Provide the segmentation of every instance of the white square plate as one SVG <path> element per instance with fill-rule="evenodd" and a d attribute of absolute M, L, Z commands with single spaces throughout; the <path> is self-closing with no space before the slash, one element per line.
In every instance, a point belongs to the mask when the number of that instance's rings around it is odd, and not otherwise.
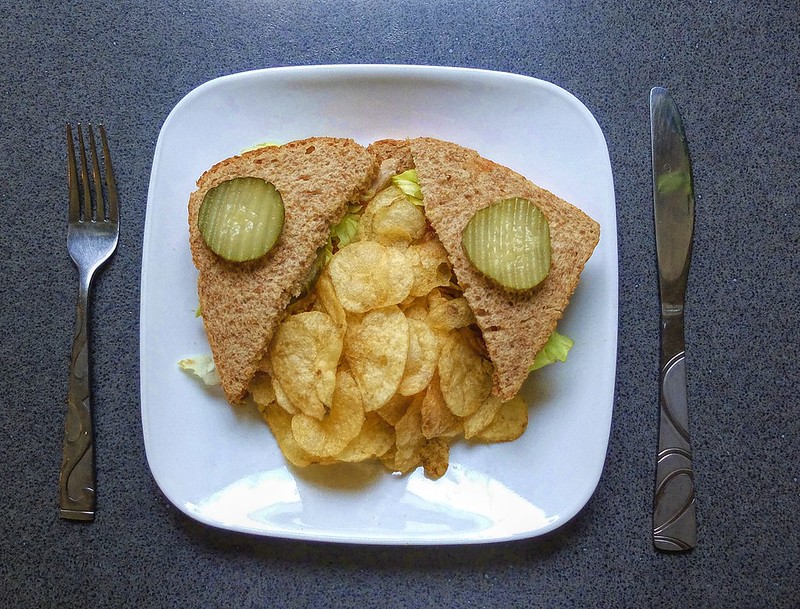
<path fill-rule="evenodd" d="M 145 226 L 141 302 L 141 390 L 143 429 L 147 458 L 156 481 L 169 500 L 191 517 L 216 527 L 276 537 L 375 544 L 432 544 L 489 542 L 537 536 L 564 524 L 587 503 L 599 480 L 605 459 L 611 421 L 617 345 L 617 255 L 615 201 L 610 163 L 604 136 L 593 116 L 579 100 L 553 84 L 520 75 L 458 68 L 378 65 L 343 65 L 267 69 L 218 78 L 195 89 L 177 104 L 163 125 L 154 156 Z M 523 391 L 531 407 L 529 428 L 517 442 L 488 446 L 454 444 L 448 473 L 436 482 L 418 472 L 404 476 L 389 475 L 379 464 L 288 468 L 267 426 L 250 409 L 229 407 L 219 389 L 209 390 L 179 370 L 176 362 L 185 357 L 210 352 L 197 308 L 196 277 L 188 246 L 187 201 L 198 177 L 214 163 L 262 141 L 285 141 L 319 135 L 350 137 L 364 144 L 386 137 L 434 136 L 474 148 L 486 157 L 511 168 L 583 209 L 601 224 L 601 239 L 558 330 L 576 340 L 567 362 L 532 373 Z"/>

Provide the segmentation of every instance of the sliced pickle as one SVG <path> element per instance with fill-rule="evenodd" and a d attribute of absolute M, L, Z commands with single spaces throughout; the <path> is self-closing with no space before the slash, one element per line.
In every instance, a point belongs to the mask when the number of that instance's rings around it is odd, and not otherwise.
<path fill-rule="evenodd" d="M 469 220 L 462 237 L 462 244 L 469 260 L 481 273 L 508 289 L 521 291 L 533 288 L 547 276 L 550 268 L 551 250 L 549 225 L 541 210 L 529 200 L 517 197 L 498 201 L 479 211 Z"/>
<path fill-rule="evenodd" d="M 267 253 L 277 241 L 284 223 L 284 208 L 281 196 L 272 184 L 260 178 L 248 177 L 240 177 L 223 182 L 207 192 L 199 210 L 198 227 L 205 242 L 211 250 L 226 260 L 240 262 L 258 259 Z"/>

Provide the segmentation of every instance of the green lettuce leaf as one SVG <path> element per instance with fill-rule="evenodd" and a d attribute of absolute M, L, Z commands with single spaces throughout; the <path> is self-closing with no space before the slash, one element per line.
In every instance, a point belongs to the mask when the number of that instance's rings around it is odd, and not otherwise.
<path fill-rule="evenodd" d="M 242 153 L 266 147 L 278 146 L 282 145 L 280 143 L 273 141 L 265 141 L 246 148 L 242 150 Z"/>
<path fill-rule="evenodd" d="M 409 199 L 413 204 L 421 206 L 423 197 L 420 186 L 418 182 L 417 173 L 415 169 L 411 169 L 392 177 L 393 184 L 399 188 Z"/>
<path fill-rule="evenodd" d="M 338 248 L 340 249 L 351 243 L 357 234 L 360 218 L 361 205 L 351 205 L 342 220 L 332 227 L 331 234 L 332 238 L 336 240 Z"/>
<path fill-rule="evenodd" d="M 569 351 L 574 344 L 573 340 L 555 331 L 553 331 L 547 342 L 537 355 L 533 364 L 529 371 L 533 371 L 557 361 L 565 362 Z"/>
<path fill-rule="evenodd" d="M 221 384 L 220 378 L 214 362 L 210 355 L 201 355 L 183 359 L 178 362 L 179 367 L 185 372 L 203 381 L 205 385 L 212 386 Z"/>

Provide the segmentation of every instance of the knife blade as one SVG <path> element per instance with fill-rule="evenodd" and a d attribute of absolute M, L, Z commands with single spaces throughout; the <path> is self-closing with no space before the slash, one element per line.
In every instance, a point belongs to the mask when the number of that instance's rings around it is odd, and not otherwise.
<path fill-rule="evenodd" d="M 661 311 L 660 410 L 656 479 L 653 506 L 653 543 L 657 549 L 670 552 L 688 551 L 696 546 L 696 514 L 692 452 L 689 432 L 684 333 L 684 307 L 694 225 L 694 200 L 692 170 L 682 120 L 676 105 L 665 88 L 655 86 L 650 93 L 651 134 L 654 214 Z"/>

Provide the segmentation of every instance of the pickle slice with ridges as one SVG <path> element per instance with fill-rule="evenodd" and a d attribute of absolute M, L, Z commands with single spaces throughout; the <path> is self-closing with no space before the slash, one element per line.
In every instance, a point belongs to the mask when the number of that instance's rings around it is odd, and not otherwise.
<path fill-rule="evenodd" d="M 258 259 L 270 251 L 278 239 L 284 223 L 284 207 L 280 194 L 271 183 L 259 178 L 249 177 L 240 177 L 223 182 L 207 192 L 199 210 L 198 227 L 205 242 L 211 250 L 226 260 L 240 262 Z"/>
<path fill-rule="evenodd" d="M 498 201 L 479 211 L 469 220 L 462 237 L 462 245 L 470 262 L 483 274 L 506 288 L 519 291 L 531 289 L 540 283 L 549 274 L 551 253 L 549 224 L 541 210 L 532 202 L 523 198 L 515 197 Z"/>

